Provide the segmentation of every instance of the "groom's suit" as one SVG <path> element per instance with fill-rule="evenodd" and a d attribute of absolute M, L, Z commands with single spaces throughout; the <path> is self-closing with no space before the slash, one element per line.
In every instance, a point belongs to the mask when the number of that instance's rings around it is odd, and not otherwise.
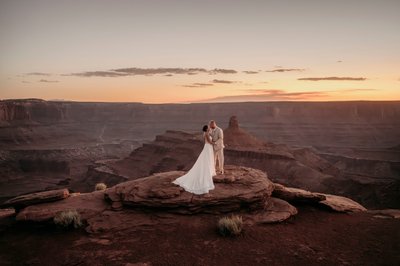
<path fill-rule="evenodd" d="M 216 128 L 211 130 L 212 143 L 213 142 L 214 143 L 213 147 L 214 151 L 214 156 L 215 164 L 216 164 L 218 159 L 218 170 L 224 173 L 224 155 L 223 150 L 225 146 L 224 147 L 223 136 L 223 131 L 221 128 L 217 127 Z"/>

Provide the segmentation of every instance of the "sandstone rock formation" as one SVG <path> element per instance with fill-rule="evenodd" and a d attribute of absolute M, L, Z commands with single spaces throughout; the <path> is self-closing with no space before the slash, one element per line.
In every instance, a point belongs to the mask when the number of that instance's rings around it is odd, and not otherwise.
<path fill-rule="evenodd" d="M 146 213 L 150 213 L 175 219 L 177 214 L 187 214 L 210 213 L 214 214 L 239 213 L 243 215 L 245 224 L 264 224 L 281 222 L 298 213 L 297 209 L 285 200 L 295 203 L 297 202 L 325 205 L 336 211 L 344 212 L 364 210 L 362 206 L 346 198 L 323 194 L 314 193 L 286 187 L 272 183 L 264 172 L 254 169 L 236 166 L 227 166 L 225 175 L 214 176 L 215 188 L 205 195 L 195 195 L 185 191 L 171 181 L 185 173 L 181 171 L 175 171 L 160 173 L 130 181 L 124 182 L 103 191 L 96 191 L 89 193 L 74 193 L 70 196 L 61 200 L 50 202 L 25 201 L 25 204 L 33 204 L 17 210 L 16 221 L 49 222 L 60 212 L 67 210 L 76 210 L 87 226 L 86 231 L 91 233 L 114 228 L 124 228 L 124 226 L 149 226 L 155 223 Z M 13 212 L 9 210 L 4 210 L 5 216 L 13 216 Z M 46 194 L 54 194 L 53 190 Z M 121 221 L 126 221 L 126 224 L 121 224 Z"/>
<path fill-rule="evenodd" d="M 215 189 L 211 191 L 208 196 L 191 194 L 179 186 L 172 184 L 173 180 L 185 173 L 179 171 L 156 174 L 152 176 L 122 183 L 106 190 L 105 195 L 112 203 L 115 207 L 126 206 L 150 209 L 161 209 L 179 213 L 191 214 L 200 212 L 219 213 L 230 212 L 239 210 L 243 208 L 250 210 L 263 209 L 273 190 L 273 186 L 272 182 L 268 180 L 266 174 L 258 170 L 242 167 L 237 167 L 227 166 L 225 175 L 227 178 L 222 179 L 223 183 L 219 183 L 216 177 Z"/>
<path fill-rule="evenodd" d="M 237 118 L 236 116 L 232 116 L 229 121 L 229 123 L 228 128 L 224 130 L 224 141 L 226 146 L 229 147 L 241 148 L 246 147 L 247 149 L 251 148 L 256 149 L 262 149 L 265 145 L 266 143 L 258 139 L 241 128 L 239 127 L 239 123 Z"/>
<path fill-rule="evenodd" d="M 57 213 L 62 211 L 69 210 L 77 210 L 81 216 L 82 220 L 87 220 L 90 218 L 95 217 L 110 207 L 104 200 L 104 191 L 96 191 L 89 193 L 85 193 L 67 198 L 63 200 L 54 202 L 34 205 L 29 206 L 21 210 L 16 216 L 16 220 L 21 221 L 26 221 L 43 222 L 47 221 L 52 220 Z"/>
<path fill-rule="evenodd" d="M 324 205 L 330 208 L 335 211 L 344 212 L 353 212 L 366 211 L 366 208 L 364 207 L 360 204 L 348 198 L 340 196 L 335 195 L 323 194 L 326 198 L 326 199 L 319 202 L 319 203 Z"/>
<path fill-rule="evenodd" d="M 280 184 L 275 183 L 274 186 L 273 196 L 280 198 L 289 202 L 300 203 L 311 203 L 311 204 L 320 202 L 321 201 L 326 199 L 326 198 L 323 194 L 319 193 L 315 193 L 308 191 L 296 188 L 294 188 L 286 187 Z"/>
<path fill-rule="evenodd" d="M 34 193 L 19 196 L 11 199 L 7 201 L 0 205 L 0 207 L 4 208 L 7 207 L 12 207 L 16 209 L 20 209 L 27 206 L 35 204 L 61 200 L 66 198 L 69 197 L 69 193 L 68 189 L 61 189 L 57 190 L 53 190 Z"/>
<path fill-rule="evenodd" d="M 251 221 L 262 224 L 277 223 L 286 220 L 292 216 L 296 215 L 298 212 L 296 208 L 287 202 L 281 199 L 277 198 L 271 197 L 267 202 L 264 210 L 254 214 L 246 217 Z"/>
<path fill-rule="evenodd" d="M 400 209 L 383 209 L 381 210 L 368 210 L 368 212 L 374 214 L 374 217 L 381 218 L 389 218 L 400 219 Z"/>
<path fill-rule="evenodd" d="M 321 193 L 316 193 L 296 188 L 285 187 L 285 186 L 278 184 L 274 184 L 273 196 L 283 199 L 289 202 L 298 203 L 319 204 L 328 207 L 333 210 L 340 212 L 355 212 L 366 211 L 366 208 L 360 204 L 348 198 L 340 196 Z"/>

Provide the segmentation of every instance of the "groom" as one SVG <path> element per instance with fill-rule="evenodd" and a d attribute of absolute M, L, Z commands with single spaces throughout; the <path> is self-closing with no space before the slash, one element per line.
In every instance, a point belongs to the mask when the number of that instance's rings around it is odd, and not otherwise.
<path fill-rule="evenodd" d="M 215 166 L 218 160 L 218 171 L 222 174 L 224 174 L 224 155 L 223 150 L 225 146 L 224 147 L 223 136 L 223 130 L 217 126 L 215 121 L 211 120 L 209 123 L 209 127 L 211 128 L 211 132 L 210 134 L 212 138 L 214 154 Z"/>

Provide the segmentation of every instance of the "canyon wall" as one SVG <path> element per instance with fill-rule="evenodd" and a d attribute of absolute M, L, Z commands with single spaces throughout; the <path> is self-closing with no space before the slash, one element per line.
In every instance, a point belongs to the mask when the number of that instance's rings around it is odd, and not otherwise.
<path fill-rule="evenodd" d="M 38 100 L 31 100 L 12 100 L 0 101 L 0 144 L 10 143 L 21 144 L 40 142 L 46 132 L 54 133 L 60 140 L 72 136 L 65 131 L 72 132 L 77 140 L 99 142 L 103 140 L 120 139 L 150 140 L 167 130 L 199 131 L 203 125 L 211 119 L 216 120 L 224 129 L 230 116 L 235 115 L 240 119 L 242 126 L 259 138 L 265 141 L 300 146 L 329 147 L 354 147 L 387 148 L 399 145 L 400 135 L 400 101 L 380 102 L 284 102 L 244 103 L 158 104 L 124 103 L 55 102 Z"/>

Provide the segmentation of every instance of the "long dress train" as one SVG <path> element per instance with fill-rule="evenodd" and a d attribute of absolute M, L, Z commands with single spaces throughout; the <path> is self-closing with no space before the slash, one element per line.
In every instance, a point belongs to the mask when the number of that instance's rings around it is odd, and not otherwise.
<path fill-rule="evenodd" d="M 213 147 L 209 142 L 205 141 L 204 147 L 192 168 L 184 175 L 174 180 L 173 183 L 178 185 L 182 187 L 187 191 L 196 194 L 204 194 L 215 188 L 212 177 L 216 175 L 215 169 L 214 154 Z M 209 136 L 204 135 L 204 139 Z"/>

